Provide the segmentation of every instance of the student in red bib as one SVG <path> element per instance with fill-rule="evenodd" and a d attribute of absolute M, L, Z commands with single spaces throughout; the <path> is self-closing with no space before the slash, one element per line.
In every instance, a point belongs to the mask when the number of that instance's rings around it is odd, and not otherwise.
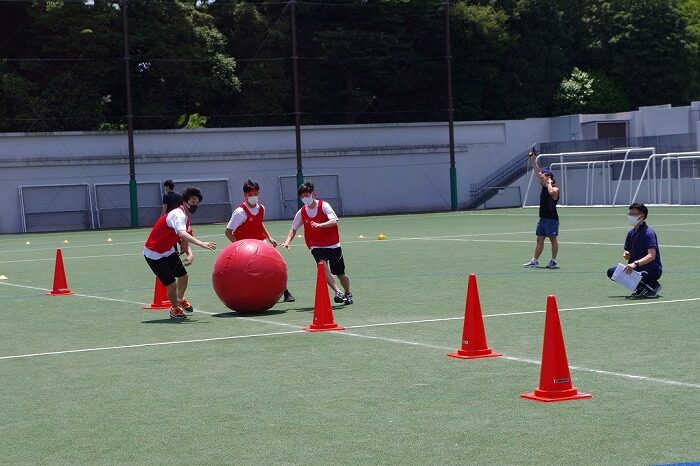
<path fill-rule="evenodd" d="M 338 303 L 353 304 L 353 296 L 350 290 L 350 281 L 345 272 L 345 267 L 340 240 L 338 226 L 338 218 L 331 206 L 326 202 L 316 198 L 313 182 L 306 180 L 298 189 L 298 193 L 304 205 L 295 215 L 292 226 L 282 247 L 289 249 L 298 229 L 303 225 L 305 241 L 316 262 L 323 261 L 325 267 L 327 285 L 335 292 L 334 302 Z M 340 290 L 333 275 L 337 276 L 344 291 Z"/>
<path fill-rule="evenodd" d="M 232 243 L 238 240 L 247 239 L 256 239 L 270 242 L 275 248 L 278 244 L 270 235 L 263 222 L 265 212 L 265 208 L 263 204 L 259 203 L 259 184 L 249 179 L 243 185 L 244 202 L 237 208 L 233 212 L 225 231 L 225 235 Z M 289 291 L 285 289 L 284 294 L 284 302 L 294 302 L 295 298 Z"/>
<path fill-rule="evenodd" d="M 201 241 L 190 234 L 190 217 L 194 214 L 203 198 L 201 191 L 195 187 L 187 187 L 182 193 L 182 204 L 164 216 L 160 217 L 153 227 L 145 244 L 144 253 L 146 261 L 152 270 L 166 288 L 168 297 L 171 303 L 170 319 L 180 320 L 187 318 L 182 309 L 190 313 L 194 311 L 192 306 L 184 297 L 188 282 L 188 275 L 184 266 L 188 266 L 192 263 L 193 259 L 190 243 L 194 243 L 202 248 L 212 250 L 216 249 L 216 243 Z M 182 251 L 185 255 L 185 260 L 181 261 L 175 247 L 179 240 L 182 245 Z"/>

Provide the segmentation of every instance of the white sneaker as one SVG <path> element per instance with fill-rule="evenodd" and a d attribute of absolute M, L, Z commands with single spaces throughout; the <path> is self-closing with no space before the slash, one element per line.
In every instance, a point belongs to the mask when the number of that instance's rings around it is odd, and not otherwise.
<path fill-rule="evenodd" d="M 538 260 L 534 259 L 533 259 L 528 262 L 524 264 L 523 263 L 523 267 L 530 268 L 535 268 L 539 266 L 539 264 Z"/>
<path fill-rule="evenodd" d="M 552 259 L 548 262 L 548 263 L 546 267 L 549 269 L 553 269 L 558 267 L 558 264 L 556 260 Z"/>

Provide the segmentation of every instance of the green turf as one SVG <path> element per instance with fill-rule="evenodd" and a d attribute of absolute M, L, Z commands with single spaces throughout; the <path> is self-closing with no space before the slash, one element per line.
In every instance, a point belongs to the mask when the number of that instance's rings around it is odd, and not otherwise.
<path fill-rule="evenodd" d="M 154 279 L 141 254 L 147 229 L 0 236 L 0 296 L 0 381 L 0 462 L 10 464 L 458 464 L 651 464 L 700 461 L 698 436 L 700 391 L 698 261 L 700 208 L 651 208 L 649 223 L 658 233 L 664 267 L 662 298 L 631 302 L 626 291 L 608 280 L 604 270 L 620 261 L 627 226 L 626 209 L 561 209 L 559 270 L 521 268 L 532 255 L 537 211 L 530 209 L 346 218 L 341 220 L 341 239 L 356 304 L 349 307 L 335 306 L 335 321 L 349 329 L 338 333 L 309 334 L 298 330 L 311 324 L 316 268 L 300 237 L 290 251 L 282 251 L 289 268 L 289 286 L 298 302 L 279 304 L 267 313 L 246 318 L 229 312 L 212 292 L 210 276 L 217 253 L 196 249 L 187 298 L 201 311 L 182 323 L 172 323 L 165 312 L 141 309 L 152 300 Z M 556 294 L 574 384 L 593 399 L 545 405 L 518 397 L 538 386 L 546 295 Z M 468 273 L 476 273 L 489 345 L 507 357 L 466 361 L 444 356 L 459 347 Z M 56 247 L 62 247 L 69 287 L 81 296 L 50 297 Z M 225 246 L 224 225 L 196 226 L 197 235 Z M 286 221 L 266 224 L 273 236 L 282 241 L 290 224 Z M 542 258 L 549 259 L 549 243 Z"/>

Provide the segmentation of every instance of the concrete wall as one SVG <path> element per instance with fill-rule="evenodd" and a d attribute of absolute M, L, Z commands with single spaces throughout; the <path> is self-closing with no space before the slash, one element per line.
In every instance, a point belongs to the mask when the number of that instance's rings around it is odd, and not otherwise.
<path fill-rule="evenodd" d="M 304 176 L 313 179 L 313 175 L 338 174 L 344 215 L 441 210 L 450 209 L 449 149 L 447 124 L 442 123 L 419 124 L 326 126 L 303 127 L 302 134 Z M 178 130 L 139 132 L 135 133 L 136 182 L 203 179 L 229 179 L 231 201 L 237 204 L 241 198 L 240 187 L 248 177 L 261 183 L 261 199 L 266 205 L 268 219 L 281 218 L 283 210 L 280 197 L 279 176 L 296 176 L 296 159 L 294 127 L 274 128 Z M 0 233 L 21 232 L 19 187 L 25 185 L 129 183 L 127 137 L 122 133 L 53 133 L 49 134 L 0 134 L 0 194 L 5 201 L 0 206 Z M 485 176 L 518 153 L 528 144 L 548 137 L 548 119 L 534 119 L 518 121 L 465 122 L 455 124 L 456 163 L 460 206 L 467 203 L 469 184 Z"/>
<path fill-rule="evenodd" d="M 596 121 L 629 121 L 628 137 L 634 138 L 638 137 L 683 134 L 697 134 L 696 124 L 698 120 L 698 113 L 700 102 L 692 102 L 690 106 L 672 107 L 668 104 L 642 107 L 635 111 L 606 114 L 575 115 L 557 118 L 564 120 L 573 118 L 578 119 L 579 124 Z M 572 135 L 576 132 L 577 124 L 570 125 L 573 129 L 569 131 L 569 138 L 563 138 L 565 131 L 561 130 L 552 134 L 552 141 L 561 141 L 569 139 L 584 139 L 581 134 Z"/>
<path fill-rule="evenodd" d="M 308 126 L 302 128 L 303 170 L 305 177 L 313 179 L 314 175 L 338 175 L 344 215 L 354 215 L 443 210 L 450 210 L 450 191 L 448 129 L 446 123 L 326 126 Z M 161 182 L 165 180 L 228 179 L 232 202 L 236 205 L 241 197 L 240 187 L 248 177 L 261 183 L 261 200 L 266 204 L 268 219 L 281 218 L 283 214 L 279 177 L 296 175 L 295 133 L 292 127 L 146 131 L 135 133 L 136 171 L 137 182 Z M 129 183 L 127 139 L 125 133 L 75 132 L 42 134 L 0 134 L 0 212 L 0 234 L 22 231 L 18 187 L 26 185 Z M 629 121 L 630 137 L 670 134 L 698 134 L 700 103 L 694 101 L 691 106 L 672 108 L 667 105 L 641 108 L 637 111 L 598 115 L 578 115 L 510 121 L 455 122 L 456 161 L 459 205 L 464 208 L 469 199 L 469 186 L 490 174 L 534 143 L 583 140 L 581 124 L 592 121 L 619 120 Z M 515 184 L 524 189 L 528 180 L 522 179 Z"/>

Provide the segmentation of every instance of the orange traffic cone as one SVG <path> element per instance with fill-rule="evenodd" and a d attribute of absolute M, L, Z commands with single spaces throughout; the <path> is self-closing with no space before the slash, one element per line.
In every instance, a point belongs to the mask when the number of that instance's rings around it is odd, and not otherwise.
<path fill-rule="evenodd" d="M 153 301 L 149 306 L 145 306 L 144 309 L 156 310 L 169 309 L 171 308 L 171 303 L 167 295 L 167 291 L 166 287 L 162 284 L 158 277 L 156 277 L 155 282 Z"/>
<path fill-rule="evenodd" d="M 463 331 L 461 348 L 457 352 L 448 354 L 449 357 L 464 359 L 495 357 L 503 356 L 499 353 L 496 353 L 487 345 L 476 278 L 476 274 L 470 274 L 468 278 L 468 283 Z"/>
<path fill-rule="evenodd" d="M 324 265 L 323 261 L 318 263 L 316 289 L 313 320 L 310 326 L 304 329 L 306 332 L 315 332 L 337 330 L 344 330 L 345 328 L 335 323 L 331 306 L 329 295 L 327 289 L 326 279 Z"/>
<path fill-rule="evenodd" d="M 591 398 L 592 395 L 579 392 L 572 384 L 564 343 L 555 295 L 548 295 L 545 322 L 545 329 L 539 387 L 532 393 L 522 394 L 521 397 L 538 401 L 549 402 Z"/>
<path fill-rule="evenodd" d="M 55 267 L 54 273 L 53 288 L 47 295 L 55 296 L 66 295 L 70 295 L 75 294 L 68 288 L 61 250 L 59 247 L 56 252 Z"/>

